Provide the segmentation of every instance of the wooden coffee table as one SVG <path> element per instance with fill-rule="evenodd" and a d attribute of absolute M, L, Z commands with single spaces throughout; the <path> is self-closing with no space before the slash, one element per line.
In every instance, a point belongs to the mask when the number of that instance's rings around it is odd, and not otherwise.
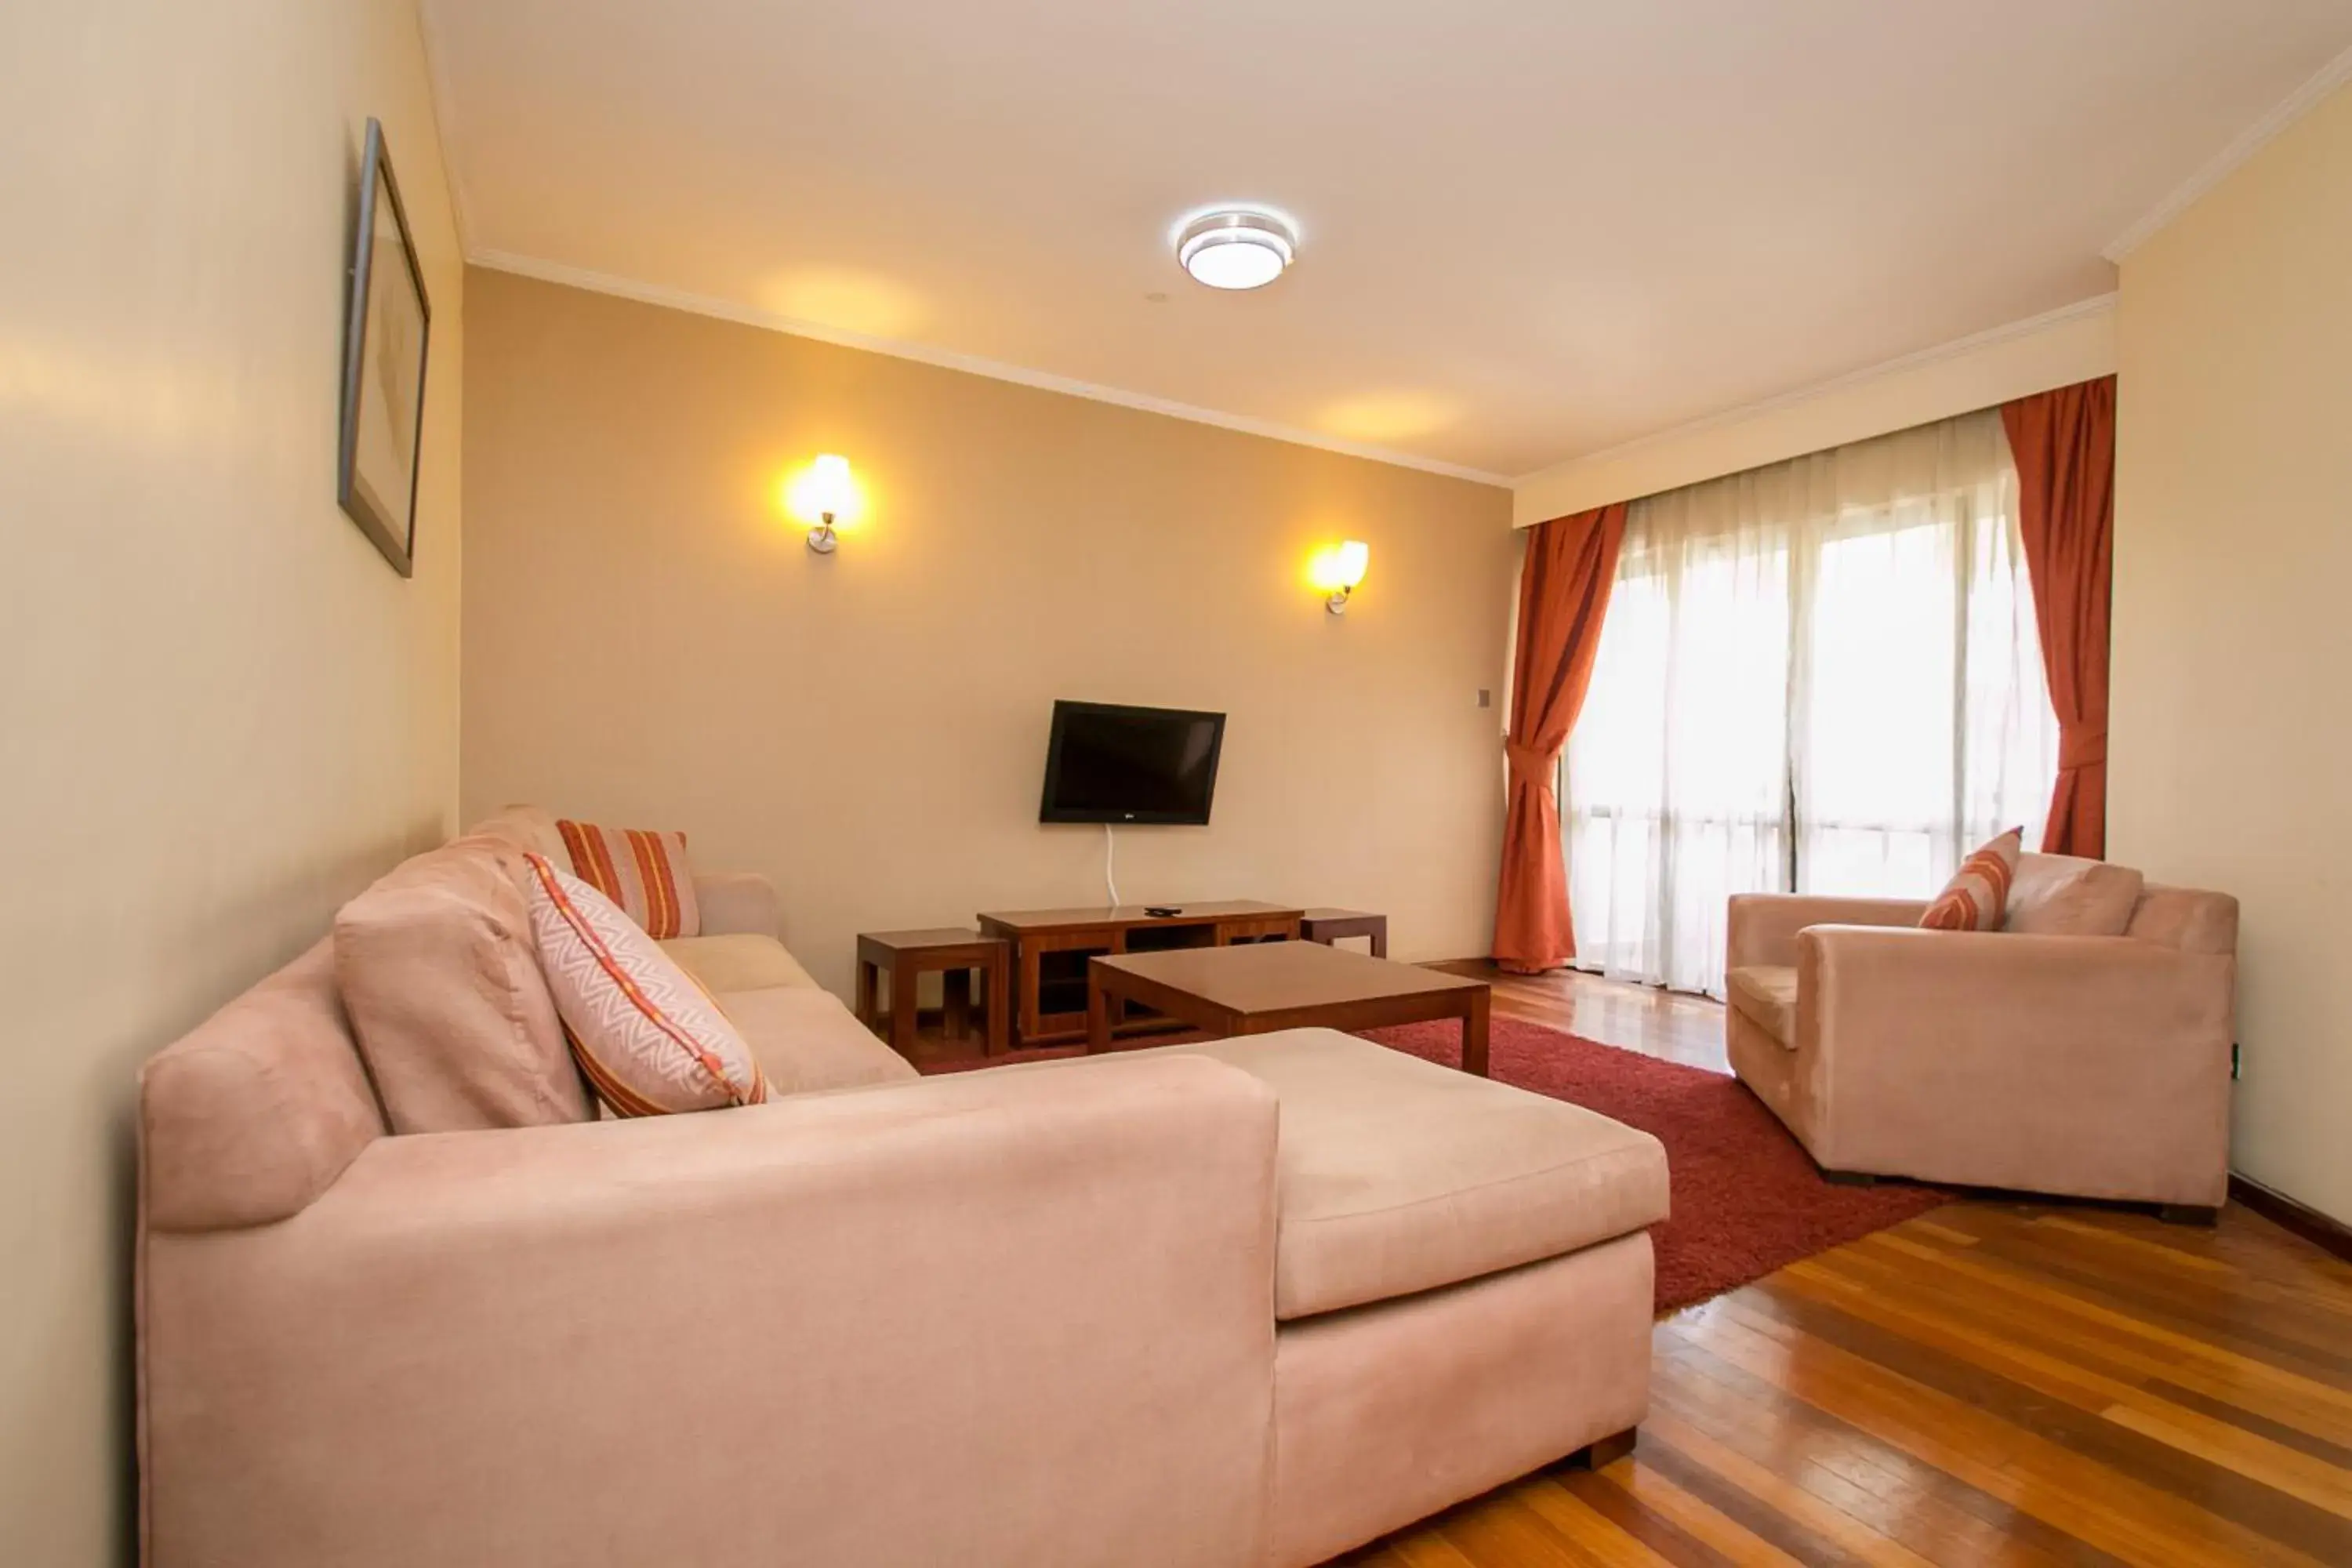
<path fill-rule="evenodd" d="M 1462 1069 L 1482 1078 L 1488 1073 L 1488 984 L 1304 941 L 1240 946 L 1183 949 L 1093 957 L 1088 965 L 1088 1053 L 1108 1050 L 1118 1005 L 1132 1000 L 1204 1029 L 1239 1036 L 1307 1026 L 1352 1030 L 1454 1017 L 1463 1021 Z"/>

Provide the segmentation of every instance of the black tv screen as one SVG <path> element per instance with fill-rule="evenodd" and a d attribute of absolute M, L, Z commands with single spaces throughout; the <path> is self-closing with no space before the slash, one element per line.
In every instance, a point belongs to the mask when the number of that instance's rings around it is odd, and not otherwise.
<path fill-rule="evenodd" d="M 1204 826 L 1209 820 L 1224 721 L 1224 714 L 1058 700 L 1054 709 L 1040 820 L 1048 823 L 1115 823 Z"/>

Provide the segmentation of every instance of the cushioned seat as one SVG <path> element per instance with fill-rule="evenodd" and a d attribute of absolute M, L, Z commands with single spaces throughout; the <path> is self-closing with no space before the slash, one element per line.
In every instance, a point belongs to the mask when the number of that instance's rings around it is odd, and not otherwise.
<path fill-rule="evenodd" d="M 1654 1138 L 1589 1110 L 1460 1072 L 1329 1029 L 1302 1029 L 1163 1048 L 1151 1053 L 1203 1055 L 1242 1068 L 1274 1089 L 1280 1103 L 1276 1313 L 1287 1321 L 1426 1290 L 1571 1252 L 1644 1228 L 1668 1214 L 1665 1152 Z"/>
<path fill-rule="evenodd" d="M 1797 970 L 1792 966 L 1756 965 L 1731 969 L 1727 975 L 1727 990 L 1729 1005 L 1766 1032 L 1784 1047 L 1794 1049 L 1796 1037 Z"/>
<path fill-rule="evenodd" d="M 670 939 L 660 942 L 660 948 L 710 992 L 716 994 L 778 987 L 816 988 L 816 982 L 782 944 L 772 936 L 751 933 L 730 933 Z"/>
<path fill-rule="evenodd" d="M 716 1000 L 750 1046 L 774 1096 L 900 1082 L 919 1077 L 915 1068 L 867 1029 L 842 1002 L 823 989 L 789 985 L 746 991 L 716 993 Z"/>

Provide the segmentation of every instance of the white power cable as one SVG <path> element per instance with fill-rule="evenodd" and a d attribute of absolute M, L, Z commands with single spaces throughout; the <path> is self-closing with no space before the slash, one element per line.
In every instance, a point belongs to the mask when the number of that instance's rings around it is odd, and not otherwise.
<path fill-rule="evenodd" d="M 1106 821 L 1104 826 L 1106 840 L 1106 863 L 1105 869 L 1106 882 L 1111 906 L 1116 910 L 1120 903 L 1115 878 L 1115 837 L 1112 825 Z"/>

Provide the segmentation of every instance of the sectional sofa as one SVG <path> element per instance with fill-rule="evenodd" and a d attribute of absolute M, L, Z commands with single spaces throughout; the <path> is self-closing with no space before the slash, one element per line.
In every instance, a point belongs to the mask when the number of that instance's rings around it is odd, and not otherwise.
<path fill-rule="evenodd" d="M 519 810 L 394 871 L 345 910 L 335 933 L 152 1059 L 142 1074 L 136 1299 L 142 1535 L 152 1568 L 581 1564 L 1309 1564 L 1550 1461 L 1613 1453 L 1647 1409 L 1654 1225 L 1666 1213 L 1665 1158 L 1654 1140 L 1591 1113 L 1318 1029 L 921 1079 L 817 986 L 778 940 L 774 893 L 756 878 L 697 878 L 705 932 L 670 945 L 751 1040 L 779 1098 L 739 1110 L 634 1121 L 597 1119 L 561 1064 L 514 1058 L 515 1025 L 542 1018 L 520 886 L 523 849 L 560 850 L 544 814 Z"/>

